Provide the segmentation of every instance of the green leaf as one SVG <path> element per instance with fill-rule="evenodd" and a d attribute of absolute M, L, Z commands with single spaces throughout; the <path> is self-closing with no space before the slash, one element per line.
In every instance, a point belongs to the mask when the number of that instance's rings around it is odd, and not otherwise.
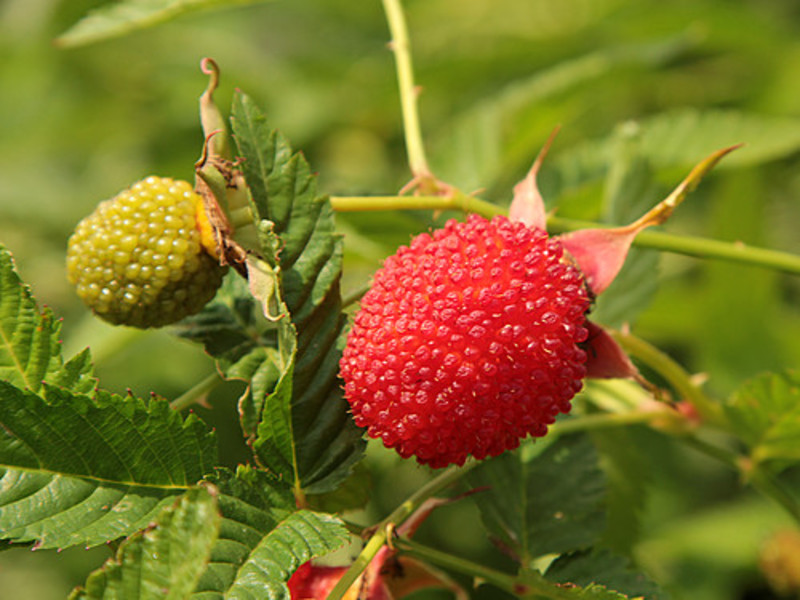
<path fill-rule="evenodd" d="M 56 39 L 56 43 L 63 47 L 74 47 L 128 34 L 134 31 L 154 26 L 190 13 L 213 9 L 252 4 L 267 0 L 123 0 L 101 7 L 93 11 Z"/>
<path fill-rule="evenodd" d="M 618 428 L 607 431 L 597 431 L 590 436 L 602 457 L 602 467 L 608 478 L 607 525 L 603 540 L 603 544 L 618 552 L 628 554 L 632 552 L 634 544 L 639 541 L 640 521 L 646 504 L 650 472 L 641 454 L 630 450 L 642 444 L 635 434 L 626 428 Z"/>
<path fill-rule="evenodd" d="M 800 119 L 788 117 L 776 117 L 733 110 L 708 109 L 700 110 L 691 108 L 671 110 L 637 122 L 640 132 L 642 156 L 647 158 L 655 169 L 692 166 L 714 151 L 744 142 L 745 147 L 727 157 L 715 168 L 724 169 L 761 164 L 786 156 L 800 149 Z M 608 170 L 615 138 L 613 134 L 605 138 L 584 142 L 559 155 L 554 162 L 548 175 L 558 180 L 556 187 L 561 193 L 566 189 L 579 187 L 603 177 Z"/>
<path fill-rule="evenodd" d="M 36 548 L 65 548 L 73 546 L 91 547 L 129 535 L 151 523 L 160 509 L 173 502 L 183 489 L 129 486 L 45 473 L 0 468 L 0 537 L 15 543 L 36 542 Z"/>
<path fill-rule="evenodd" d="M 606 491 L 605 477 L 598 465 L 598 458 L 594 447 L 585 436 L 573 435 L 560 438 L 532 458 L 523 451 L 507 453 L 481 464 L 467 476 L 473 487 L 488 487 L 488 490 L 474 496 L 484 523 L 491 536 L 523 565 L 540 556 L 553 553 L 558 554 L 587 548 L 595 544 L 605 528 L 604 506 Z"/>
<path fill-rule="evenodd" d="M 152 399 L 148 402 L 131 397 L 126 398 L 99 391 L 95 399 L 50 386 L 44 387 L 44 398 L 18 388 L 0 380 L 0 466 L 29 470 L 34 472 L 84 477 L 98 481 L 132 485 L 149 485 L 163 487 L 186 487 L 198 481 L 216 465 L 215 435 L 193 414 L 184 419 L 164 401 Z"/>
<path fill-rule="evenodd" d="M 509 163 L 508 148 L 518 149 L 521 145 L 519 139 L 508 140 L 531 135 L 519 132 L 519 122 L 528 122 L 519 114 L 526 110 L 533 110 L 544 101 L 608 75 L 621 67 L 635 65 L 656 66 L 682 53 L 695 42 L 689 35 L 682 34 L 652 43 L 627 45 L 598 51 L 576 58 L 563 61 L 551 67 L 506 85 L 495 94 L 458 114 L 447 124 L 436 145 L 441 150 L 436 157 L 441 164 L 445 180 L 456 182 L 461 189 L 477 189 L 494 183 L 501 170 Z M 552 128 L 552 123 L 545 127 Z"/>
<path fill-rule="evenodd" d="M 241 466 L 235 474 L 222 470 L 208 479 L 219 488 L 219 505 L 223 520 L 218 541 L 212 552 L 211 561 L 191 597 L 195 600 L 206 600 L 221 598 L 289 598 L 286 582 L 291 574 L 300 564 L 333 551 L 348 539 L 347 530 L 339 520 L 332 516 L 303 510 L 295 513 L 295 501 L 290 486 L 266 473 Z"/>
<path fill-rule="evenodd" d="M 362 462 L 356 465 L 351 475 L 335 490 L 326 494 L 307 497 L 308 502 L 313 509 L 331 513 L 339 513 L 350 510 L 363 509 L 368 504 L 373 486 L 373 481 L 370 470 Z"/>
<path fill-rule="evenodd" d="M 781 373 L 762 375 L 744 384 L 724 406 L 732 428 L 750 448 L 751 456 L 756 462 L 777 461 L 782 464 L 800 461 L 800 376 L 797 371 L 786 371 Z"/>
<path fill-rule="evenodd" d="M 548 581 L 537 571 L 530 569 L 522 569 L 519 576 L 522 585 L 527 586 L 528 590 L 520 593 L 519 597 L 531 600 L 627 600 L 629 597 L 600 585 L 592 583 L 585 587 L 569 584 L 564 584 Z"/>
<path fill-rule="evenodd" d="M 583 587 L 598 585 L 625 595 L 625 597 L 642 597 L 648 600 L 663 600 L 670 597 L 645 575 L 632 568 L 628 559 L 617 555 L 608 550 L 596 550 L 574 553 L 560 557 L 549 566 L 545 575 L 548 580 L 561 584 L 573 584 Z"/>
<path fill-rule="evenodd" d="M 183 495 L 177 503 L 163 510 L 154 524 L 144 531 L 136 534 L 122 544 L 115 558 L 111 559 L 100 569 L 90 575 L 84 588 L 75 590 L 70 599 L 107 599 L 124 598 L 133 600 L 160 599 L 186 599 L 195 588 L 208 562 L 220 528 L 220 519 L 215 496 L 210 490 L 201 487 L 191 489 Z"/>
<path fill-rule="evenodd" d="M 39 310 L 29 287 L 22 282 L 16 271 L 12 256 L 6 248 L 0 245 L 0 379 L 21 388 L 38 391 L 44 380 L 77 391 L 89 392 L 96 385 L 89 355 L 85 350 L 64 366 L 59 341 L 60 323 L 49 309 Z"/>
<path fill-rule="evenodd" d="M 39 548 L 63 548 L 75 545 L 92 546 L 127 535 L 151 522 L 156 512 L 183 490 L 169 488 L 153 488 L 98 479 L 77 478 L 96 468 L 90 461 L 97 459 L 109 460 L 114 454 L 104 455 L 86 441 L 101 432 L 92 428 L 99 409 L 88 395 L 94 395 L 97 382 L 88 348 L 64 364 L 58 339 L 60 326 L 49 310 L 39 311 L 30 290 L 17 276 L 10 253 L 0 246 L 0 377 L 0 420 L 5 424 L 0 440 L 0 536 L 15 543 L 35 542 Z M 53 406 L 31 392 L 42 392 L 43 381 L 51 385 L 44 387 L 44 394 L 53 401 Z M 116 478 L 119 473 L 112 467 L 95 471 Z"/>
<path fill-rule="evenodd" d="M 328 199 L 318 194 L 316 180 L 303 156 L 293 152 L 287 140 L 268 126 L 263 115 L 247 96 L 239 94 L 234 101 L 232 113 L 233 132 L 243 161 L 244 175 L 252 194 L 252 204 L 265 256 L 274 255 L 273 233 L 281 240 L 277 267 L 280 279 L 280 296 L 291 316 L 291 325 L 278 319 L 277 344 L 281 375 L 270 396 L 252 394 L 255 412 L 262 415 L 254 448 L 265 463 L 277 466 L 278 472 L 291 477 L 308 493 L 320 493 L 331 489 L 346 477 L 363 452 L 362 432 L 353 424 L 341 392 L 337 371 L 346 319 L 342 312 L 339 286 L 341 274 L 342 239 L 334 230 L 333 212 Z"/>
<path fill-rule="evenodd" d="M 340 547 L 348 538 L 347 530 L 338 519 L 330 515 L 302 510 L 289 515 L 264 537 L 239 570 L 236 579 L 226 595 L 227 599 L 242 599 L 264 597 L 289 600 L 290 596 L 286 583 L 291 575 L 300 565 L 316 556 L 324 555 Z"/>

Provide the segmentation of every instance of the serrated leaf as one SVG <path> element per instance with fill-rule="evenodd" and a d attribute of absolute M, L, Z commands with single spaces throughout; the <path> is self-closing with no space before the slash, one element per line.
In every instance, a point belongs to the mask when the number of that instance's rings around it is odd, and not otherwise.
<path fill-rule="evenodd" d="M 263 539 L 250 555 L 246 563 L 240 568 L 236 579 L 225 597 L 232 599 L 246 599 L 264 597 L 289 600 L 290 596 L 286 583 L 291 575 L 300 565 L 316 556 L 324 555 L 340 547 L 348 538 L 347 530 L 340 521 L 331 515 L 302 510 L 289 515 L 268 534 Z"/>
<path fill-rule="evenodd" d="M 762 375 L 743 385 L 725 405 L 725 412 L 733 429 L 750 448 L 752 458 L 757 462 L 770 461 L 777 461 L 783 466 L 800 461 L 800 373 L 793 371 L 786 371 L 781 373 Z"/>
<path fill-rule="evenodd" d="M 205 488 L 192 488 L 174 505 L 163 509 L 154 525 L 128 539 L 121 545 L 116 557 L 110 560 L 100 569 L 89 576 L 84 589 L 75 590 L 70 597 L 75 600 L 106 599 L 124 598 L 133 600 L 160 599 L 181 599 L 189 597 L 205 569 L 218 534 L 221 521 L 214 494 Z"/>
<path fill-rule="evenodd" d="M 66 365 L 63 364 L 59 339 L 60 323 L 49 309 L 39 310 L 29 287 L 22 282 L 15 269 L 13 259 L 9 251 L 0 244 L 0 378 L 18 387 L 38 391 L 45 380 L 77 391 L 88 391 L 96 385 L 88 351 L 81 353 Z"/>
<path fill-rule="evenodd" d="M 362 434 L 349 417 L 338 379 L 339 348 L 345 323 L 339 291 L 342 255 L 342 239 L 334 230 L 332 209 L 328 200 L 317 192 L 316 179 L 302 155 L 293 153 L 288 141 L 268 126 L 264 117 L 247 96 L 240 94 L 235 98 L 232 113 L 233 132 L 243 161 L 242 168 L 252 195 L 252 206 L 257 223 L 268 223 L 270 235 L 262 240 L 266 257 L 274 256 L 273 231 L 281 241 L 278 259 L 281 299 L 291 315 L 291 325 L 277 320 L 278 359 L 281 364 L 281 376 L 271 394 L 260 398 L 253 394 L 255 412 L 263 412 L 254 448 L 265 463 L 277 465 L 279 473 L 289 476 L 310 493 L 329 490 L 346 477 L 363 452 Z"/>
<path fill-rule="evenodd" d="M 163 507 L 173 502 L 176 496 L 184 490 L 177 489 L 119 485 L 47 473 L 0 469 L 0 537 L 14 543 L 36 542 L 36 547 L 61 549 L 73 546 L 91 547 L 129 535 L 149 524 Z"/>
<path fill-rule="evenodd" d="M 64 47 L 74 47 L 128 34 L 134 31 L 154 26 L 187 14 L 207 10 L 265 2 L 267 0 L 123 0 L 101 7 L 93 11 L 56 39 L 57 44 Z"/>
<path fill-rule="evenodd" d="M 535 457 L 527 457 L 525 452 L 507 453 L 483 463 L 467 475 L 471 485 L 475 487 L 488 487 L 488 491 L 474 495 L 485 526 L 501 547 L 508 551 L 523 565 L 540 556 L 553 553 L 558 554 L 587 548 L 595 544 L 605 528 L 604 506 L 606 491 L 605 477 L 598 465 L 598 457 L 593 446 L 585 436 L 574 435 L 559 438 Z"/>
<path fill-rule="evenodd" d="M 523 569 L 517 578 L 529 589 L 522 589 L 517 596 L 530 600 L 549 600 L 555 598 L 562 600 L 629 600 L 628 596 L 610 589 L 598 584 L 590 584 L 585 587 L 571 584 L 564 584 L 548 581 L 539 572 L 529 569 Z"/>
<path fill-rule="evenodd" d="M 573 584 L 583 587 L 599 585 L 629 597 L 642 597 L 648 600 L 665 600 L 670 597 L 644 574 L 633 569 L 628 558 L 616 555 L 608 550 L 596 550 L 589 552 L 580 552 L 562 556 L 555 560 L 548 568 L 545 577 L 552 582 L 562 584 Z"/>
<path fill-rule="evenodd" d="M 44 397 L 17 388 L 0 380 L 0 466 L 36 472 L 83 477 L 99 481 L 130 485 L 152 485 L 162 487 L 184 487 L 195 484 L 216 465 L 215 435 L 193 414 L 184 419 L 169 407 L 167 402 L 153 399 L 147 402 L 131 397 L 125 398 L 101 391 L 95 399 L 46 385 Z"/>
<path fill-rule="evenodd" d="M 291 487 L 262 471 L 240 467 L 235 475 L 227 471 L 220 471 L 209 479 L 219 488 L 219 507 L 223 518 L 219 539 L 212 552 L 211 561 L 191 597 L 195 600 L 207 600 L 222 598 L 289 598 L 286 581 L 299 564 L 326 554 L 339 547 L 347 538 L 347 532 L 340 520 L 332 516 L 306 511 L 294 512 L 295 502 Z"/>

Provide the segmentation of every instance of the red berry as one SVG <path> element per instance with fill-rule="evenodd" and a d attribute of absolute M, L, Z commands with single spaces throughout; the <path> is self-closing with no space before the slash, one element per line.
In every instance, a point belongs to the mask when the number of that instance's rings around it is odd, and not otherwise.
<path fill-rule="evenodd" d="M 415 237 L 408 247 L 401 247 L 375 275 L 373 286 L 363 298 L 341 360 L 341 373 L 355 422 L 404 457 L 416 456 L 418 462 L 436 467 L 463 463 L 469 454 L 481 459 L 517 447 L 524 436 L 543 436 L 558 413 L 566 413 L 585 376 L 586 353 L 578 346 L 588 338 L 584 320 L 591 301 L 581 272 L 568 257 L 557 239 L 549 238 L 546 232 L 498 216 L 491 221 L 472 214 L 464 224 L 451 219 L 442 229 Z"/>

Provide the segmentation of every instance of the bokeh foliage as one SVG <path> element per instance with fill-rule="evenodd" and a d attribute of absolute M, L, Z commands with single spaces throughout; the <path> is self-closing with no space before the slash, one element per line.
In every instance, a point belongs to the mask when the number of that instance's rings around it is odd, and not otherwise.
<path fill-rule="evenodd" d="M 790 1 L 656 0 L 411 0 L 406 3 L 421 96 L 422 125 L 434 171 L 444 180 L 504 205 L 555 123 L 563 129 L 540 177 L 547 201 L 558 201 L 560 215 L 591 219 L 628 220 L 603 201 L 617 196 L 615 161 L 625 140 L 633 139 L 633 154 L 646 163 L 622 181 L 656 200 L 704 153 L 730 143 L 747 143 L 672 217 L 668 230 L 800 252 L 800 177 L 797 173 L 800 134 L 800 6 Z M 162 333 L 132 334 L 107 327 L 88 315 L 64 280 L 65 242 L 75 223 L 98 203 L 148 173 L 191 178 L 202 140 L 195 102 L 206 82 L 197 67 L 202 56 L 213 56 L 222 68 L 221 106 L 238 86 L 253 96 L 316 170 L 324 194 L 394 194 L 408 179 L 392 57 L 384 46 L 389 37 L 380 3 L 337 0 L 274 1 L 186 16 L 160 26 L 83 47 L 59 48 L 52 42 L 90 9 L 109 3 L 96 0 L 6 0 L 0 7 L 0 113 L 4 116 L 0 147 L 0 238 L 14 253 L 20 273 L 42 302 L 65 318 L 62 335 L 68 356 L 90 344 L 104 388 L 123 393 L 128 386 L 141 396 L 153 391 L 173 399 L 214 368 L 201 350 Z M 765 585 L 755 567 L 759 545 L 785 520 L 771 503 L 742 490 L 732 474 L 653 433 L 632 429 L 628 438 L 648 477 L 638 504 L 642 540 L 633 551 L 656 579 L 674 584 L 677 598 L 736 599 Z M 800 364 L 800 280 L 795 276 L 665 254 L 659 258 L 658 288 L 634 322 L 637 334 L 669 352 L 691 371 L 708 373 L 710 389 L 726 395 L 763 370 L 779 371 Z M 337 215 L 337 224 L 346 237 L 344 293 L 362 284 L 383 258 L 414 234 L 450 216 L 412 213 Z M 85 567 L 70 574 L 70 561 L 35 554 L 38 574 L 47 563 L 53 586 L 19 575 L 29 558 L 17 550 L 0 555 L 0 589 L 15 589 L 17 598 L 55 599 L 84 577 Z M 427 478 L 426 472 L 377 449 L 369 456 L 376 487 L 373 519 Z M 476 516 L 467 504 L 443 511 L 418 538 L 493 560 L 491 550 L 458 523 Z M 233 384 L 215 390 L 203 415 L 235 444 L 236 424 L 225 420 L 242 389 Z M 800 475 L 789 470 L 783 476 L 800 484 Z M 636 180 L 636 172 L 647 174 L 646 186 Z"/>

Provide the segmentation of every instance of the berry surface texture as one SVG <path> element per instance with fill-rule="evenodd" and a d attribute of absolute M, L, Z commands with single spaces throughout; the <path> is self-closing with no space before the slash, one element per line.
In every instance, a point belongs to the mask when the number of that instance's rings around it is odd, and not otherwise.
<path fill-rule="evenodd" d="M 442 229 L 419 235 L 384 262 L 357 313 L 340 363 L 346 396 L 357 424 L 404 457 L 416 456 L 417 461 L 435 468 L 464 463 L 469 454 L 480 460 L 517 447 L 523 437 L 544 435 L 559 413 L 566 413 L 586 374 L 586 353 L 580 346 L 587 338 L 586 317 L 591 301 L 581 271 L 574 265 L 558 241 L 544 231 L 498 217 L 490 221 L 473 214 L 465 222 L 449 221 Z"/>
<path fill-rule="evenodd" d="M 100 317 L 112 323 L 143 328 L 164 326 L 199 311 L 215 294 L 226 270 L 208 253 L 201 240 L 200 228 L 206 222 L 202 199 L 187 182 L 152 176 L 142 180 L 112 199 L 100 203 L 95 211 L 79 223 L 68 244 L 67 273 L 82 300 Z"/>

